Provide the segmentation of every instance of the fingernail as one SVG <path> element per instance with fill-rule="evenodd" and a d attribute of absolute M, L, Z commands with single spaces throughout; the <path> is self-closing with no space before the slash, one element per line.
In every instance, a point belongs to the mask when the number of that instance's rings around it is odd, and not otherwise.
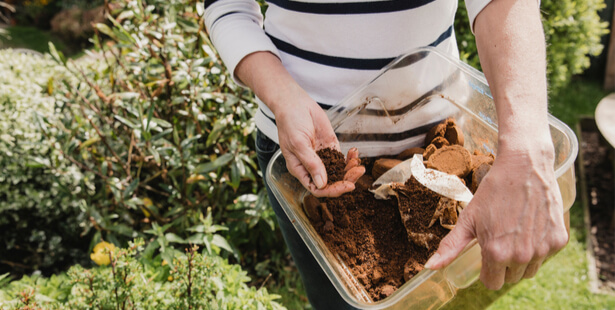
<path fill-rule="evenodd" d="M 322 189 L 325 185 L 325 183 L 321 175 L 316 175 L 314 178 L 314 182 L 318 189 Z"/>
<path fill-rule="evenodd" d="M 430 269 L 432 269 L 433 265 L 437 264 L 440 258 L 440 254 L 436 253 L 426 262 L 426 263 L 424 267 Z"/>

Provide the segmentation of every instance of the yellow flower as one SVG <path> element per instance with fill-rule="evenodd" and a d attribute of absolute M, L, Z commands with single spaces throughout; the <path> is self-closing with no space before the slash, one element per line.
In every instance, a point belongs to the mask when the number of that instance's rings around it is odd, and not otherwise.
<path fill-rule="evenodd" d="M 146 197 L 142 199 L 143 203 L 146 207 L 149 207 L 153 205 L 153 203 L 151 199 L 147 197 Z"/>
<path fill-rule="evenodd" d="M 173 281 L 174 280 L 173 276 L 168 276 L 168 278 L 167 278 L 169 282 Z"/>
<path fill-rule="evenodd" d="M 151 215 L 149 211 L 148 210 L 149 207 L 153 206 L 153 202 L 150 198 L 146 197 L 142 199 L 143 203 L 143 205 L 146 207 L 141 207 L 141 209 L 145 216 L 149 218 Z"/>
<path fill-rule="evenodd" d="M 168 264 L 166 260 L 163 260 L 161 264 L 161 266 L 164 266 Z"/>
<path fill-rule="evenodd" d="M 103 241 L 99 243 L 94 247 L 93 252 L 90 256 L 90 257 L 96 264 L 100 266 L 103 265 L 108 265 L 110 264 L 110 260 L 109 253 L 115 249 L 114 245 L 110 243 Z"/>
<path fill-rule="evenodd" d="M 190 176 L 186 181 L 187 184 L 191 184 L 195 183 L 199 181 L 205 180 L 205 177 L 203 175 L 199 174 L 194 174 Z"/>

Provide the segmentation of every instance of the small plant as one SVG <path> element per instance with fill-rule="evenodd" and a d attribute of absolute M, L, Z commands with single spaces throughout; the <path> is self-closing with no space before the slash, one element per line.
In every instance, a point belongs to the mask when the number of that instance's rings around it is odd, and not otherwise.
<path fill-rule="evenodd" d="M 182 309 L 285 309 L 274 301 L 280 296 L 269 294 L 265 288 L 258 289 L 245 285 L 250 279 L 239 265 L 230 265 L 221 257 L 198 253 L 198 246 L 191 246 L 173 258 L 172 265 L 158 259 L 152 260 L 140 256 L 144 244 L 142 240 L 137 240 L 125 248 L 117 248 L 107 253 L 110 261 L 109 265 L 88 269 L 75 265 L 64 275 L 53 278 L 25 278 L 0 287 L 0 309 Z"/>

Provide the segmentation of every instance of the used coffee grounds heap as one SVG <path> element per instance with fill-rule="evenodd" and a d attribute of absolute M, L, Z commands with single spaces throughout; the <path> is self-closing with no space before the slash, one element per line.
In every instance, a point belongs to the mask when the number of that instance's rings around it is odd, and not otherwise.
<path fill-rule="evenodd" d="M 464 138 L 453 119 L 448 119 L 430 129 L 426 137 L 424 147 L 407 149 L 395 157 L 361 159 L 368 170 L 356 183 L 355 190 L 336 198 L 317 198 L 309 194 L 304 198 L 303 208 L 311 223 L 331 252 L 341 258 L 372 299 L 376 301 L 386 298 L 419 272 L 432 254 L 436 251 L 441 240 L 455 224 L 461 208 L 457 202 L 439 195 L 411 178 L 402 186 L 395 187 L 397 198 L 391 197 L 387 200 L 378 200 L 369 190 L 375 179 L 396 165 L 416 154 L 422 154 L 427 167 L 458 176 L 474 192 L 494 161 L 493 155 L 471 154 L 463 147 Z M 326 167 L 329 184 L 343 179 L 345 163 L 344 155 L 338 151 L 327 148 L 317 152 Z"/>

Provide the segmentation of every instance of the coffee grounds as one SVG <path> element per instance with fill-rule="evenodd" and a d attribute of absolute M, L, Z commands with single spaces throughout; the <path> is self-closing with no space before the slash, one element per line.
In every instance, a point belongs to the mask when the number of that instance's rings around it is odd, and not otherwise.
<path fill-rule="evenodd" d="M 374 176 L 365 175 L 358 183 L 355 190 L 336 198 L 319 198 L 316 202 L 312 201 L 306 211 L 311 214 L 309 220 L 330 251 L 344 262 L 358 281 L 364 288 L 373 301 L 378 301 L 387 297 L 422 270 L 429 257 L 436 251 L 440 241 L 449 231 L 440 225 L 439 218 L 436 223 L 429 227 L 441 197 L 411 178 L 403 186 L 396 188 L 398 195 L 397 199 L 392 197 L 388 200 L 378 200 L 368 191 L 369 185 L 374 180 Z M 317 151 L 327 170 L 329 183 L 342 180 L 344 175 L 345 161 L 343 154 L 330 148 Z M 449 119 L 430 131 L 431 137 L 426 142 L 429 146 L 424 152 L 435 153 L 436 147 L 431 143 L 434 138 L 445 136 L 446 129 L 456 125 Z M 362 158 L 361 163 L 366 166 L 366 171 L 371 171 L 375 161 L 383 158 Z M 430 236 L 426 247 L 411 239 L 416 239 L 416 234 Z M 461 144 L 464 138 L 458 130 L 453 144 Z M 468 185 L 471 181 L 471 176 L 467 175 L 465 179 Z M 428 159 L 429 153 L 423 156 Z M 415 154 L 419 150 L 411 150 Z"/>
<path fill-rule="evenodd" d="M 326 230 L 326 223 L 311 221 L 314 227 L 332 253 L 338 254 L 367 292 L 374 301 L 387 297 L 404 283 L 404 265 L 412 255 L 421 255 L 423 265 L 428 257 L 424 249 L 409 242 L 405 228 L 402 223 L 396 202 L 392 200 L 376 200 L 371 192 L 364 189 L 358 189 L 349 194 L 336 198 L 329 198 L 321 199 L 327 206 L 334 218 L 332 230 Z"/>
<path fill-rule="evenodd" d="M 340 152 L 334 149 L 330 148 L 326 148 L 317 151 L 317 154 L 323 162 L 325 166 L 327 173 L 327 183 L 331 184 L 335 182 L 343 180 L 345 173 L 345 159 L 344 155 Z"/>
<path fill-rule="evenodd" d="M 440 240 L 448 231 L 437 224 L 427 229 L 440 197 L 412 179 L 401 190 L 404 194 L 399 196 L 406 214 L 413 214 L 412 220 L 407 222 L 411 225 L 417 225 L 421 230 L 434 233 L 438 237 L 432 242 L 429 250 L 410 241 L 395 198 L 387 200 L 377 200 L 371 192 L 364 188 L 360 188 L 336 198 L 319 198 L 320 203 L 332 214 L 333 222 L 323 217 L 310 220 L 315 229 L 332 253 L 338 254 L 371 298 L 376 301 L 386 298 L 422 269 L 427 260 L 435 251 Z M 408 261 L 418 264 L 418 268 L 407 268 Z"/>
<path fill-rule="evenodd" d="M 440 225 L 434 225 L 428 227 L 435 212 L 441 197 L 441 196 L 420 184 L 415 178 L 411 177 L 404 186 L 398 189 L 398 206 L 402 221 L 409 235 L 413 233 L 428 235 L 433 236 L 427 240 L 428 248 L 435 252 L 441 240 L 449 231 Z M 411 240 L 419 245 L 423 244 L 411 238 Z"/>

